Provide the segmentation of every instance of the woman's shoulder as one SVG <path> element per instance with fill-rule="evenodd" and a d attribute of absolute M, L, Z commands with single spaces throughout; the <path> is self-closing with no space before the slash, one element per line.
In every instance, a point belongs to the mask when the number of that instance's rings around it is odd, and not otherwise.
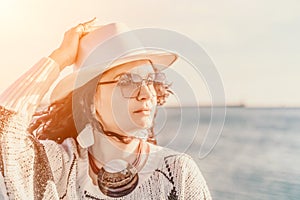
<path fill-rule="evenodd" d="M 71 160 L 78 159 L 79 157 L 79 153 L 78 146 L 73 138 L 67 138 L 61 143 L 57 143 L 56 141 L 50 140 L 40 140 L 40 142 L 43 146 L 45 150 L 50 163 L 55 161 L 57 162 L 61 162 L 63 161 L 68 162 Z"/>
<path fill-rule="evenodd" d="M 157 145 L 150 144 L 149 162 L 147 163 L 151 163 L 152 166 L 156 166 L 156 169 L 172 168 L 173 172 L 176 169 L 188 169 L 198 167 L 193 158 L 189 155 L 185 153 L 182 153 L 172 149 L 166 147 L 162 147 Z"/>
<path fill-rule="evenodd" d="M 179 195 L 183 199 L 211 199 L 209 191 L 204 178 L 200 170 L 200 169 L 195 161 L 191 156 L 186 153 L 182 153 L 165 147 L 161 147 L 157 146 L 152 148 L 156 150 L 156 159 L 160 161 L 159 166 L 154 170 L 154 174 L 161 178 L 163 180 L 167 180 L 167 183 L 171 184 L 173 188 L 176 188 L 176 191 L 173 191 L 172 195 L 175 196 Z"/>
<path fill-rule="evenodd" d="M 164 160 L 170 160 L 184 162 L 194 162 L 192 157 L 189 155 L 185 153 L 179 152 L 175 150 L 165 147 L 164 147 L 157 145 L 150 144 L 150 154 L 158 158 L 160 158 Z"/>

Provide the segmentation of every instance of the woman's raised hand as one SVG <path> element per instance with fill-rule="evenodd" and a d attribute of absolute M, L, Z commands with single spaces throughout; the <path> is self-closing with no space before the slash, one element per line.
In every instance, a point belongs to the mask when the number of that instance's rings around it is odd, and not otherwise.
<path fill-rule="evenodd" d="M 94 26 L 96 19 L 97 18 L 93 18 L 93 19 L 84 23 L 81 23 L 65 32 L 63 40 L 61 44 L 57 49 L 53 51 L 49 57 L 56 61 L 59 65 L 62 71 L 65 67 L 70 65 L 74 63 L 76 59 L 77 55 L 79 42 L 82 37 L 92 31 L 100 27 L 98 26 Z"/>

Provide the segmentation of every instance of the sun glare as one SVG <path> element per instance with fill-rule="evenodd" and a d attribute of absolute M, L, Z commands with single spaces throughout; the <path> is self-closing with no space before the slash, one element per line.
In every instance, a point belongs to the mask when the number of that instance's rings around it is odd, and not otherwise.
<path fill-rule="evenodd" d="M 18 0 L 0 0 L 0 12 L 1 20 L 5 20 L 3 19 L 9 20 L 9 18 L 14 16 L 16 13 L 16 9 L 18 4 Z"/>

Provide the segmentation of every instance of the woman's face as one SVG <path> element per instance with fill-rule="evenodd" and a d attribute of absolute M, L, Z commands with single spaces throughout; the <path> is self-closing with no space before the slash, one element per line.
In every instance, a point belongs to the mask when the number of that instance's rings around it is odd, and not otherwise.
<path fill-rule="evenodd" d="M 149 87 L 143 83 L 139 90 L 134 93 L 131 98 L 124 97 L 124 88 L 116 83 L 112 83 L 110 84 L 99 84 L 95 96 L 95 109 L 99 114 L 101 119 L 97 119 L 103 124 L 105 130 L 120 133 L 120 134 L 133 135 L 139 130 L 143 129 L 150 128 L 153 122 L 154 115 L 156 108 L 157 99 L 156 98 L 156 93 L 153 87 Z M 147 60 L 140 60 L 124 64 L 106 71 L 100 78 L 99 82 L 104 82 L 118 80 L 123 73 L 133 73 L 138 75 L 142 78 L 145 79 L 149 73 L 153 73 L 154 71 L 151 63 Z"/>

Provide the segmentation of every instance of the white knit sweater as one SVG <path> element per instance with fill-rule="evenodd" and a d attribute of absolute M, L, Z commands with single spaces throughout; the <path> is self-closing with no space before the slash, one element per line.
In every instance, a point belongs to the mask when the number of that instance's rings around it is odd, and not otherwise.
<path fill-rule="evenodd" d="M 44 58 L 8 88 L 0 97 L 0 143 L 0 184 L 1 188 L 0 193 L 0 199 L 89 199 L 93 200 L 102 199 L 117 199 L 107 197 L 93 184 L 91 179 L 88 174 L 89 167 L 86 149 L 81 149 L 72 138 L 66 139 L 62 144 L 58 144 L 53 141 L 39 141 L 27 132 L 28 124 L 35 109 L 53 82 L 58 76 L 59 72 L 57 64 L 49 58 Z M 181 154 L 172 150 L 150 144 L 150 152 L 147 162 L 143 168 L 139 173 L 139 181 L 138 185 L 133 192 L 119 199 L 135 199 L 139 200 L 146 199 L 212 199 L 204 179 L 199 169 L 191 157 L 185 154 Z"/>

